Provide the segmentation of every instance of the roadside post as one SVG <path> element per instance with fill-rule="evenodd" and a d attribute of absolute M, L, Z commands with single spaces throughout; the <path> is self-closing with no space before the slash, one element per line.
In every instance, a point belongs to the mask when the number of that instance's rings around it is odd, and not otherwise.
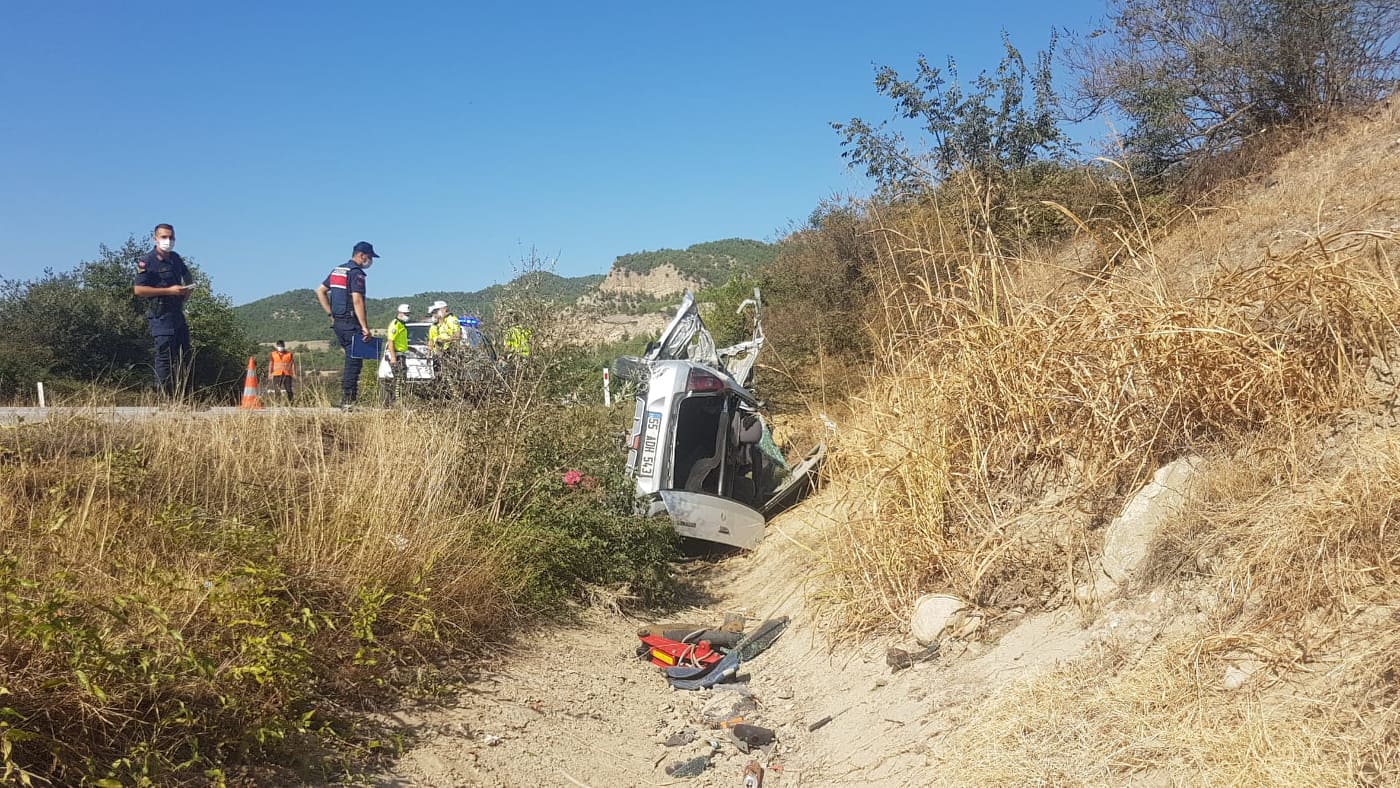
<path fill-rule="evenodd" d="M 611 407 L 610 374 L 609 368 L 606 365 L 603 369 L 603 395 L 605 407 Z"/>
<path fill-rule="evenodd" d="M 42 381 L 36 383 L 37 387 L 39 408 L 46 408 L 46 403 L 44 385 Z"/>

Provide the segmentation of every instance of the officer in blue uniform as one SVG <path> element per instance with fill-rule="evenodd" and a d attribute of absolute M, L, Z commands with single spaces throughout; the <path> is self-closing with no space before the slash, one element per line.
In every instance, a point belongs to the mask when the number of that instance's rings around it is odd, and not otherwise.
<path fill-rule="evenodd" d="M 365 311 L 366 271 L 379 256 L 369 242 L 362 241 L 354 245 L 352 256 L 348 262 L 333 269 L 315 292 L 323 311 L 332 319 L 332 327 L 336 337 L 345 354 L 342 381 L 341 408 L 347 410 L 352 407 L 357 397 L 363 359 L 351 357 L 351 345 L 356 334 L 366 342 L 372 337 Z"/>
<path fill-rule="evenodd" d="M 156 226 L 153 233 L 154 248 L 137 260 L 133 291 L 135 296 L 147 299 L 146 319 L 154 341 L 154 371 L 157 388 L 164 396 L 181 391 L 185 383 L 186 371 L 191 358 L 191 341 L 183 307 L 193 285 L 193 277 L 181 257 L 173 251 L 175 236 L 172 225 L 163 223 Z"/>

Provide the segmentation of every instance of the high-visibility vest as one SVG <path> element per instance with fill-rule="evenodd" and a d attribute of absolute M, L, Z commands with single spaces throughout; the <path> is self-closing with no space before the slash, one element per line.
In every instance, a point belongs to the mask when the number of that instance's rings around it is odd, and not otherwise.
<path fill-rule="evenodd" d="M 409 342 L 408 332 L 405 323 L 396 318 L 390 322 L 387 332 L 388 344 L 394 349 L 396 353 L 407 353 Z"/>
<path fill-rule="evenodd" d="M 291 351 L 280 351 L 273 350 L 270 355 L 270 373 L 272 377 L 277 377 L 286 376 L 290 377 L 294 375 L 293 366 L 293 355 Z"/>
<path fill-rule="evenodd" d="M 443 317 L 429 329 L 429 342 L 431 349 L 440 351 L 458 342 L 461 333 L 460 324 L 457 317 L 449 314 Z"/>
<path fill-rule="evenodd" d="M 519 326 L 512 326 L 507 330 L 504 343 L 506 351 L 522 358 L 530 357 L 530 343 L 531 333 L 529 329 Z"/>

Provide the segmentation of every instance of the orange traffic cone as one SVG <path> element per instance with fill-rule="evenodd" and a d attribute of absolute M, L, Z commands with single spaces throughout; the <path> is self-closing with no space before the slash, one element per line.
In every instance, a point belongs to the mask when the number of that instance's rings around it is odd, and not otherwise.
<path fill-rule="evenodd" d="M 255 358 L 250 356 L 245 377 L 245 383 L 239 409 L 262 409 L 260 401 Z"/>

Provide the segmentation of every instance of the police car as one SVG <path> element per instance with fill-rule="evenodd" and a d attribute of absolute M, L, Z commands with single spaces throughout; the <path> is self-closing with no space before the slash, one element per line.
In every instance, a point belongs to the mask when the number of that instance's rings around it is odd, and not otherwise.
<path fill-rule="evenodd" d="M 418 383 L 438 380 L 451 371 L 469 375 L 474 379 L 483 379 L 487 370 L 494 369 L 499 359 L 493 343 L 480 329 L 478 325 L 462 324 L 462 339 L 456 351 L 442 358 L 434 359 L 431 353 L 428 338 L 432 323 L 423 321 L 406 323 L 409 349 L 405 354 L 405 376 L 408 381 Z M 445 371 L 444 364 L 450 368 Z"/>
<path fill-rule="evenodd" d="M 428 341 L 429 330 L 432 324 L 428 322 L 411 322 L 405 324 L 408 335 L 408 349 L 405 354 L 405 378 L 410 381 L 428 381 L 435 379 Z"/>

